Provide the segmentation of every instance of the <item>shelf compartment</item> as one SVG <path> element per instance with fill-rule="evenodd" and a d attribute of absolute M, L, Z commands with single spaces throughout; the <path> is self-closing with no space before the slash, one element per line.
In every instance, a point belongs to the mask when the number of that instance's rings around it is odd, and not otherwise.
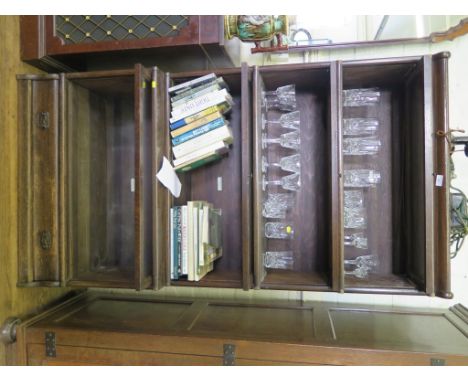
<path fill-rule="evenodd" d="M 152 224 L 151 213 L 153 206 L 151 189 L 152 185 L 149 171 L 151 162 L 143 165 L 143 161 L 149 158 L 152 150 L 151 97 L 150 72 L 137 64 L 133 70 L 66 74 L 64 82 L 64 108 L 67 112 L 64 129 L 67 158 L 66 195 L 68 214 L 67 226 L 69 263 L 68 276 L 70 283 L 82 283 L 99 286 L 103 282 L 111 286 L 144 289 L 152 283 L 153 241 L 151 235 Z"/>
<path fill-rule="evenodd" d="M 332 186 L 330 160 L 332 154 L 331 141 L 332 137 L 331 118 L 331 71 L 330 64 L 308 64 L 304 65 L 274 66 L 254 68 L 254 135 L 254 223 L 255 283 L 257 288 L 311 290 L 331 290 L 332 232 L 331 194 Z M 298 191 L 287 191 L 276 185 L 269 186 L 263 191 L 262 180 L 262 155 L 267 158 L 268 163 L 278 163 L 281 157 L 293 155 L 296 151 L 276 145 L 262 149 L 262 114 L 266 114 L 261 99 L 263 91 L 272 91 L 289 84 L 295 84 L 297 108 L 300 112 L 300 135 L 301 185 Z M 263 217 L 262 208 L 266 192 L 286 192 L 292 194 L 294 202 L 285 219 L 268 219 Z M 294 261 L 293 268 L 289 270 L 273 269 L 265 269 L 263 262 L 264 251 L 287 251 L 293 251 Z M 267 239 L 264 234 L 265 223 L 270 221 L 286 221 L 291 223 L 295 236 L 289 240 Z M 269 169 L 266 176 L 269 181 L 290 174 L 277 168 Z M 291 130 L 270 125 L 266 130 L 270 137 L 276 137 Z M 282 113 L 275 110 L 269 110 L 266 115 L 267 120 L 277 120 Z"/>
<path fill-rule="evenodd" d="M 223 252 L 222 257 L 214 262 L 214 269 L 198 282 L 179 280 L 171 280 L 170 285 L 189 286 L 207 286 L 241 288 L 248 289 L 250 282 L 250 254 L 249 247 L 245 245 L 250 242 L 249 232 L 250 228 L 249 211 L 246 207 L 250 201 L 250 195 L 248 181 L 245 175 L 250 166 L 249 123 L 248 115 L 249 111 L 248 100 L 248 69 L 245 65 L 243 68 L 213 71 L 218 77 L 222 77 L 228 86 L 234 102 L 232 109 L 225 117 L 229 122 L 233 135 L 233 142 L 230 147 L 228 154 L 219 160 L 185 173 L 178 173 L 179 178 L 182 184 L 182 192 L 179 198 L 171 198 L 171 206 L 183 205 L 192 200 L 201 200 L 212 203 L 214 207 L 222 210 L 222 218 Z M 206 71 L 180 74 L 171 74 L 172 84 L 188 81 L 194 78 L 202 76 L 211 72 Z M 166 124 L 166 132 L 169 137 L 169 131 Z M 217 188 L 221 182 L 222 190 Z M 173 154 L 168 146 L 169 155 Z M 166 264 L 170 264 L 169 257 Z"/>

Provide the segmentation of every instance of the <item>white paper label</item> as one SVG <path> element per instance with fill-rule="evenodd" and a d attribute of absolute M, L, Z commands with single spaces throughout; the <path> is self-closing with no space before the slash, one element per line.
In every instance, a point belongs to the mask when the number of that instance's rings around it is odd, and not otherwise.
<path fill-rule="evenodd" d="M 156 175 L 157 179 L 171 192 L 174 197 L 179 197 L 181 192 L 181 183 L 175 171 L 166 157 L 163 157 L 163 162 L 161 168 Z"/>
<path fill-rule="evenodd" d="M 222 191 L 222 177 L 217 177 L 217 191 Z"/>
<path fill-rule="evenodd" d="M 131 192 L 134 193 L 135 191 L 135 178 L 131 178 L 130 184 Z"/>
<path fill-rule="evenodd" d="M 444 176 L 442 175 L 436 175 L 435 185 L 438 187 L 442 187 L 443 185 Z"/>

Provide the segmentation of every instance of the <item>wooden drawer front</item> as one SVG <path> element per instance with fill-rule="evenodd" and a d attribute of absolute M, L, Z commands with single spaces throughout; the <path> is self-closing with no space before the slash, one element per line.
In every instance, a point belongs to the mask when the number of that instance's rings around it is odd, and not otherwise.
<path fill-rule="evenodd" d="M 19 265 L 19 283 L 44 282 L 58 282 L 60 277 L 59 264 L 59 228 L 58 216 L 59 194 L 58 182 L 59 112 L 59 76 L 51 76 L 32 78 L 19 78 L 19 90 L 18 94 L 19 110 L 19 193 Z"/>

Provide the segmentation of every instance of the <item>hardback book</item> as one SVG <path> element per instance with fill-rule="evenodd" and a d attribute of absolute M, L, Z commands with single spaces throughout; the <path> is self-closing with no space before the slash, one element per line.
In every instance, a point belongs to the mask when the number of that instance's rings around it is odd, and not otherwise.
<path fill-rule="evenodd" d="M 233 137 L 231 129 L 225 125 L 221 127 L 206 133 L 176 146 L 172 147 L 173 154 L 176 159 L 187 155 L 192 152 L 208 146 L 218 141 L 222 141 L 230 145 L 233 141 Z"/>
<path fill-rule="evenodd" d="M 186 103 L 179 107 L 172 110 L 171 113 L 170 124 L 180 120 L 197 113 L 212 106 L 224 104 L 231 106 L 234 104 L 232 98 L 225 88 L 216 92 L 207 94 Z"/>
<path fill-rule="evenodd" d="M 174 208 L 173 206 L 170 210 L 170 269 L 171 279 L 175 279 L 174 268 L 174 237 L 175 239 L 174 230 Z"/>
<path fill-rule="evenodd" d="M 188 272 L 188 251 L 187 234 L 187 230 L 188 214 L 187 207 L 188 206 L 184 205 L 181 207 L 182 217 L 182 274 L 187 276 Z"/>
<path fill-rule="evenodd" d="M 172 108 L 176 108 L 182 106 L 183 104 L 198 98 L 206 94 L 212 93 L 226 88 L 225 83 L 223 87 L 221 84 L 222 78 L 219 78 L 214 81 L 210 83 L 204 85 L 199 88 L 195 88 L 188 91 L 180 94 L 173 98 L 177 98 L 175 101 L 171 99 L 171 104 Z"/>
<path fill-rule="evenodd" d="M 206 124 L 195 129 L 189 131 L 172 139 L 173 146 L 176 146 L 189 140 L 197 137 L 215 129 L 224 126 L 226 122 L 223 117 L 214 120 Z"/>
<path fill-rule="evenodd" d="M 174 105 L 179 102 L 190 99 L 190 97 L 194 98 L 205 93 L 215 90 L 219 90 L 225 88 L 229 90 L 227 85 L 224 81 L 222 77 L 220 77 L 206 83 L 184 91 L 176 94 L 175 96 L 171 97 L 171 103 Z"/>
<path fill-rule="evenodd" d="M 213 153 L 224 148 L 228 148 L 228 144 L 223 141 L 217 141 L 217 142 L 192 152 L 189 154 L 181 157 L 173 161 L 173 165 L 177 167 L 184 164 L 187 164 L 207 154 Z"/>
<path fill-rule="evenodd" d="M 208 82 L 210 82 L 214 79 L 217 78 L 215 74 L 211 73 L 204 76 L 196 78 L 192 80 L 178 84 L 173 86 L 168 89 L 169 94 L 176 94 L 181 93 L 186 90 L 190 89 Z"/>
<path fill-rule="evenodd" d="M 231 109 L 231 105 L 227 103 L 221 103 L 223 104 L 213 106 L 203 110 L 199 112 L 182 119 L 176 121 L 170 124 L 170 129 L 173 130 L 180 128 L 211 114 L 215 112 L 219 112 L 222 114 L 226 113 Z"/>
<path fill-rule="evenodd" d="M 229 150 L 227 150 L 223 152 L 219 151 L 212 153 L 207 154 L 188 163 L 177 166 L 173 169 L 177 172 L 186 172 L 190 171 L 207 164 L 218 160 L 222 158 L 222 156 Z"/>
<path fill-rule="evenodd" d="M 176 129 L 170 132 L 172 138 L 175 138 L 192 130 L 207 124 L 215 120 L 223 117 L 223 116 L 219 111 L 215 111 L 215 112 L 210 114 L 184 126 Z"/>

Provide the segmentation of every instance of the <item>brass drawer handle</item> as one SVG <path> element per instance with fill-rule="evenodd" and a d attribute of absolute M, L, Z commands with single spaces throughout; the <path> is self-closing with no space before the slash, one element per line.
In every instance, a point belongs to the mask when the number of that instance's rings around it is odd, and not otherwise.
<path fill-rule="evenodd" d="M 49 127 L 49 112 L 39 112 L 38 115 L 38 126 L 43 129 L 48 129 Z"/>
<path fill-rule="evenodd" d="M 46 230 L 39 232 L 40 240 L 40 244 L 42 249 L 47 250 L 51 248 L 52 244 L 52 237 L 50 231 Z"/>

